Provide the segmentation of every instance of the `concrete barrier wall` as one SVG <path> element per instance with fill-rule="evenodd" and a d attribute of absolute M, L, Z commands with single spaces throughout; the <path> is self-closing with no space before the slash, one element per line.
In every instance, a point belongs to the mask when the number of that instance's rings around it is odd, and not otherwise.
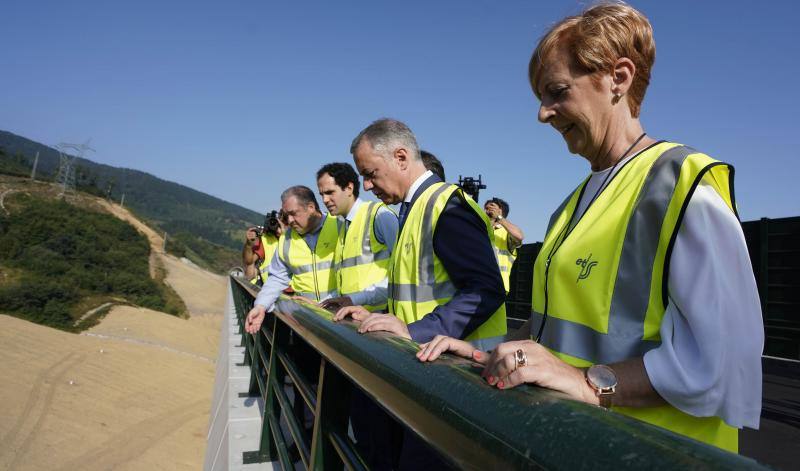
<path fill-rule="evenodd" d="M 224 318 L 222 324 L 215 383 L 210 416 L 204 465 L 204 471 L 239 470 L 272 470 L 274 465 L 266 463 L 243 464 L 243 452 L 258 450 L 261 426 L 261 417 L 264 405 L 261 397 L 245 397 L 248 391 L 250 375 L 250 368 L 243 365 L 245 348 L 240 346 L 241 340 L 231 290 L 229 285 Z"/>

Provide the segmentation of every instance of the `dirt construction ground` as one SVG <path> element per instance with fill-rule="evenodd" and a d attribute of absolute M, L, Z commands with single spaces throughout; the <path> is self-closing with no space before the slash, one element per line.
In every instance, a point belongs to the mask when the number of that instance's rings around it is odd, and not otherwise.
<path fill-rule="evenodd" d="M 151 259 L 156 257 L 167 270 L 167 281 L 185 301 L 192 317 L 187 320 L 140 308 L 117 306 L 95 327 L 79 335 L 67 333 L 4 315 L 0 316 L 0 469 L 39 470 L 193 470 L 202 469 L 220 328 L 226 293 L 226 279 L 154 250 Z M 160 249 L 161 237 L 136 220 L 137 227 L 148 236 L 154 249 Z M 129 213 L 115 206 L 108 208 L 118 216 L 133 220 Z"/>

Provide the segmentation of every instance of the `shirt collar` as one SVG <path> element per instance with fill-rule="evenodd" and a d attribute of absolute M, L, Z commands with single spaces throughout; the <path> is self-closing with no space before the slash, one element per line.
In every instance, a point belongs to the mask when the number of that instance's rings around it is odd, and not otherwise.
<path fill-rule="evenodd" d="M 352 223 L 353 220 L 360 206 L 363 202 L 364 201 L 357 197 L 352 205 L 350 210 L 346 216 L 346 220 Z"/>
<path fill-rule="evenodd" d="M 405 196 L 404 202 L 410 202 L 418 189 L 422 184 L 425 180 L 433 175 L 432 171 L 428 170 L 417 178 L 411 186 Z"/>

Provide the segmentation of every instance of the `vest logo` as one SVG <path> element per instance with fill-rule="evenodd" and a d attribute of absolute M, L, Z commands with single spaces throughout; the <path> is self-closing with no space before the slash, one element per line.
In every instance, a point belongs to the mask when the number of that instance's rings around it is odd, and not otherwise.
<path fill-rule="evenodd" d="M 323 248 L 327 249 L 328 247 L 329 249 L 330 243 L 331 242 L 324 242 L 323 244 Z"/>
<path fill-rule="evenodd" d="M 576 284 L 581 280 L 588 278 L 590 276 L 592 268 L 597 265 L 598 265 L 598 261 L 591 261 L 592 254 L 590 253 L 586 259 L 577 259 L 575 264 L 581 267 L 580 272 L 576 280 Z"/>
<path fill-rule="evenodd" d="M 404 245 L 404 250 L 405 252 L 409 252 L 411 249 L 413 245 L 412 242 L 406 242 Z"/>

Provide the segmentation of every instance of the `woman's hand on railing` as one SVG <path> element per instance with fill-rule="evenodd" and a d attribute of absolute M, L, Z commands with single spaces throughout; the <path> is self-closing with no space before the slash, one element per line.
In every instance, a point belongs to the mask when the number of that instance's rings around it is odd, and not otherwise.
<path fill-rule="evenodd" d="M 265 316 L 266 310 L 264 306 L 260 305 L 256 305 L 248 312 L 245 324 L 245 328 L 246 332 L 253 334 L 259 332 L 261 326 Z"/>
<path fill-rule="evenodd" d="M 461 357 L 472 360 L 483 365 L 485 365 L 488 358 L 487 354 L 474 348 L 470 343 L 450 337 L 439 335 L 429 342 L 420 345 L 420 350 L 416 355 L 419 360 L 423 362 L 428 361 L 433 361 L 440 357 L 441 354 L 448 352 Z"/>
<path fill-rule="evenodd" d="M 495 386 L 499 389 L 508 389 L 524 383 L 531 383 L 543 387 L 565 393 L 576 400 L 597 405 L 599 401 L 594 392 L 585 379 L 583 370 L 572 366 L 558 358 L 541 345 L 531 340 L 524 340 L 501 343 L 491 352 L 482 375 L 490 385 Z"/>

